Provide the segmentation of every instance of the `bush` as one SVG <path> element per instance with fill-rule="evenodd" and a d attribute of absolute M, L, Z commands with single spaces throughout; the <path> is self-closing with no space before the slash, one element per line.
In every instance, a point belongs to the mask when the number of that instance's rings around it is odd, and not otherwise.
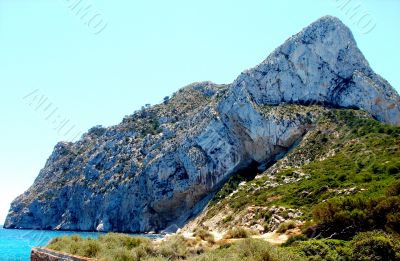
<path fill-rule="evenodd" d="M 131 254 L 131 253 L 128 249 L 120 247 L 116 248 L 114 248 L 110 249 L 101 256 L 102 257 L 101 260 L 114 261 L 131 261 L 133 260 Z"/>
<path fill-rule="evenodd" d="M 143 244 L 134 249 L 131 250 L 131 256 L 133 260 L 148 260 L 145 258 L 148 258 L 152 256 L 156 256 L 157 254 L 157 252 L 152 244 Z"/>
<path fill-rule="evenodd" d="M 294 243 L 300 241 L 306 241 L 310 239 L 306 236 L 302 234 L 301 235 L 293 236 L 289 238 L 286 242 L 282 244 L 283 247 L 287 247 L 290 246 Z"/>
<path fill-rule="evenodd" d="M 205 230 L 201 228 L 197 228 L 194 232 L 193 236 L 200 238 L 202 240 L 206 241 L 210 243 L 214 243 L 215 241 L 214 237 L 210 232 Z"/>
<path fill-rule="evenodd" d="M 225 217 L 222 221 L 223 223 L 227 223 L 232 221 L 233 220 L 233 216 L 231 215 L 229 215 Z"/>
<path fill-rule="evenodd" d="M 244 261 L 242 260 L 251 261 L 299 261 L 304 259 L 297 255 L 293 254 L 282 248 L 275 247 L 265 241 L 253 239 L 244 239 L 235 243 L 222 246 L 219 248 L 194 257 L 188 260 L 195 261 Z"/>
<path fill-rule="evenodd" d="M 400 197 L 389 197 L 385 198 L 382 198 L 373 203 L 377 205 L 373 208 L 371 220 L 373 218 L 375 225 L 375 229 L 385 229 L 388 231 L 394 231 L 398 233 L 400 232 L 400 218 L 399 214 L 400 210 Z"/>
<path fill-rule="evenodd" d="M 389 196 L 400 196 L 400 181 L 396 181 L 391 185 L 389 186 L 386 192 L 386 195 Z"/>
<path fill-rule="evenodd" d="M 225 239 L 240 238 L 247 238 L 251 236 L 252 234 L 253 233 L 249 230 L 241 227 L 236 227 L 227 231 L 225 235 L 224 236 Z"/>
<path fill-rule="evenodd" d="M 296 227 L 296 223 L 294 221 L 290 220 L 288 221 L 286 221 L 280 224 L 276 232 L 279 233 L 283 233 L 290 229 L 292 229 Z"/>
<path fill-rule="evenodd" d="M 83 256 L 93 258 L 97 256 L 97 255 L 101 249 L 101 246 L 99 242 L 94 240 L 89 239 L 84 241 L 83 241 L 80 252 L 79 250 L 78 252 L 80 256 Z"/>
<path fill-rule="evenodd" d="M 244 239 L 233 243 L 227 244 L 215 249 L 209 249 L 205 252 L 202 250 L 190 249 L 189 242 L 181 236 L 173 236 L 167 238 L 159 244 L 151 244 L 147 239 L 137 238 L 133 241 L 130 240 L 127 235 L 113 234 L 103 236 L 96 240 L 83 239 L 79 237 L 66 237 L 54 239 L 49 246 L 53 250 L 56 244 L 62 248 L 69 244 L 75 244 L 78 248 L 77 255 L 84 255 L 85 249 L 87 254 L 93 255 L 97 251 L 96 258 L 100 260 L 109 261 L 176 261 L 180 260 L 197 261 L 203 260 L 206 261 L 241 261 L 245 260 L 252 261 L 294 261 L 303 259 L 281 248 L 275 247 L 264 241 L 251 239 Z M 70 253 L 64 248 L 62 251 Z M 131 244 L 127 242 L 139 242 Z M 134 245 L 130 251 L 129 248 Z"/>
<path fill-rule="evenodd" d="M 176 235 L 169 238 L 161 243 L 158 250 L 161 256 L 172 260 L 180 259 L 184 259 L 187 257 L 188 253 L 188 249 L 187 249 L 185 240 L 183 236 Z"/>
<path fill-rule="evenodd" d="M 367 232 L 361 232 L 356 234 L 351 241 L 347 241 L 330 239 L 310 239 L 308 240 L 302 236 L 298 237 L 294 237 L 285 244 L 284 245 L 287 249 L 296 254 L 303 256 L 310 260 L 366 260 L 400 260 L 400 243 L 399 239 L 383 231 L 371 231 Z"/>
<path fill-rule="evenodd" d="M 381 231 L 374 231 L 370 232 L 360 233 L 353 238 L 352 243 L 352 260 L 390 260 L 399 260 L 400 254 L 399 250 L 398 241 L 388 234 Z M 395 256 L 397 251 L 397 257 Z"/>
<path fill-rule="evenodd" d="M 98 239 L 85 239 L 79 236 L 74 235 L 69 237 L 67 236 L 54 239 L 49 243 L 48 248 L 58 251 L 69 253 L 75 255 L 94 258 L 117 261 L 132 260 L 135 255 L 137 256 L 139 252 L 149 254 L 153 253 L 150 239 L 134 237 L 127 235 L 112 233 L 100 236 Z"/>
<path fill-rule="evenodd" d="M 339 240 L 325 239 L 317 240 L 313 239 L 306 241 L 297 241 L 292 244 L 287 248 L 295 253 L 307 258 L 309 260 L 348 260 L 348 258 L 351 253 L 349 248 L 347 242 Z"/>
<path fill-rule="evenodd" d="M 399 173 L 400 173 L 400 164 L 398 163 L 396 164 L 391 164 L 387 166 L 387 172 L 389 175 L 393 175 Z"/>
<path fill-rule="evenodd" d="M 335 236 L 335 238 L 347 239 L 355 235 L 356 232 L 367 231 L 375 229 L 384 229 L 388 231 L 400 232 L 400 196 L 369 198 L 362 195 L 348 197 L 333 198 L 325 202 L 317 205 L 313 211 L 313 216 L 317 223 L 317 228 L 323 237 Z M 397 188 L 395 187 L 390 190 L 392 194 Z"/>

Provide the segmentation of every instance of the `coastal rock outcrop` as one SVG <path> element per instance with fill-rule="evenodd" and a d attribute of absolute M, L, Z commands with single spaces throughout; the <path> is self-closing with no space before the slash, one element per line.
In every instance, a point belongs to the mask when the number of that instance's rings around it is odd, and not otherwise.
<path fill-rule="evenodd" d="M 233 173 L 246 168 L 257 168 L 261 171 L 285 154 L 296 145 L 313 125 L 321 112 L 316 105 L 363 109 L 380 121 L 400 127 L 400 98 L 390 84 L 374 73 L 358 48 L 350 30 L 335 17 L 323 17 L 289 39 L 258 66 L 243 73 L 231 84 L 219 85 L 208 82 L 192 84 L 180 90 L 161 104 L 146 107 L 125 118 L 120 124 L 107 128 L 99 126 L 92 128 L 76 143 L 59 143 L 30 189 L 13 201 L 4 228 L 20 228 L 97 231 L 146 232 L 180 227 L 190 218 L 200 212 L 214 194 Z M 284 104 L 301 104 L 310 106 L 300 111 L 294 111 Z"/>

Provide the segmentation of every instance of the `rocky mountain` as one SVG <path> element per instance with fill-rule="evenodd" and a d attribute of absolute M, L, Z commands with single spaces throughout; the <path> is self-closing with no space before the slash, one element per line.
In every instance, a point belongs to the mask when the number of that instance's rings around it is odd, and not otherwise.
<path fill-rule="evenodd" d="M 247 171 L 237 173 L 230 178 L 214 197 L 201 214 L 187 224 L 183 229 L 185 233 L 193 231 L 200 227 L 223 234 L 231 228 L 242 227 L 264 235 L 270 232 L 284 233 L 285 224 L 291 224 L 293 230 L 283 237 L 283 241 L 294 234 L 298 235 L 301 231 L 310 237 L 350 240 L 357 232 L 373 231 L 379 229 L 393 233 L 400 232 L 400 218 L 397 214 L 400 210 L 400 127 L 383 124 L 375 120 L 365 111 L 357 110 L 328 108 L 314 105 L 310 106 L 290 105 L 278 105 L 280 112 L 289 115 L 294 112 L 311 110 L 319 116 L 297 146 L 265 171 Z M 313 233 L 308 233 L 307 229 L 314 229 Z"/>
<path fill-rule="evenodd" d="M 136 232 L 159 231 L 164 229 L 173 230 L 184 225 L 190 218 L 198 214 L 232 175 L 243 170 L 256 170 L 262 172 L 299 145 L 305 136 L 315 129 L 317 120 L 330 108 L 347 108 L 363 110 L 377 120 L 400 127 L 400 97 L 386 80 L 375 74 L 358 48 L 350 30 L 340 21 L 333 17 L 323 17 L 289 39 L 271 54 L 259 65 L 243 73 L 231 84 L 219 85 L 208 82 L 192 84 L 180 90 L 161 104 L 146 107 L 130 116 L 125 117 L 119 125 L 106 128 L 98 126 L 91 129 L 76 143 L 58 143 L 31 188 L 12 202 L 4 227 L 9 228 Z"/>

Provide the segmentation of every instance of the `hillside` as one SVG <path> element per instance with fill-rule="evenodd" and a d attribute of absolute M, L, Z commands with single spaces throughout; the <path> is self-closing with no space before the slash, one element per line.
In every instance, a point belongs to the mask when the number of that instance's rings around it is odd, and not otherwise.
<path fill-rule="evenodd" d="M 314 127 L 307 133 L 299 144 L 283 158 L 275 163 L 264 172 L 242 172 L 232 177 L 216 195 L 210 203 L 204 214 L 196 219 L 196 223 L 209 224 L 210 228 L 219 228 L 230 227 L 239 225 L 252 227 L 261 230 L 273 231 L 286 219 L 295 221 L 299 224 L 306 220 L 310 220 L 314 214 L 317 219 L 327 219 L 324 214 L 317 212 L 318 208 L 326 208 L 335 202 L 351 198 L 356 198 L 362 200 L 378 198 L 385 195 L 386 189 L 400 178 L 400 128 L 381 124 L 371 118 L 367 113 L 360 111 L 337 109 L 329 109 L 317 107 L 316 110 L 320 110 L 320 115 Z M 297 106 L 280 106 L 282 111 L 304 111 Z M 341 237 L 336 228 L 334 236 L 327 231 L 324 236 Z"/>
<path fill-rule="evenodd" d="M 278 113 L 289 117 L 296 111 L 314 112 L 317 116 L 315 123 L 301 141 L 286 156 L 274 163 L 264 172 L 252 168 L 242 171 L 231 177 L 210 202 L 203 213 L 190 222 L 175 236 L 169 237 L 161 242 L 151 242 L 145 239 L 133 239 L 127 236 L 109 234 L 95 241 L 78 238 L 62 238 L 51 241 L 50 248 L 88 257 L 110 260 L 224 260 L 293 260 L 400 260 L 400 128 L 380 123 L 364 111 L 326 108 L 318 106 L 282 105 L 262 108 L 264 113 Z M 285 243 L 280 246 L 273 246 L 264 241 L 276 244 Z M 256 239 L 239 239 L 252 237 Z"/>
<path fill-rule="evenodd" d="M 313 214 L 316 224 L 314 230 L 324 236 L 331 236 L 330 225 L 337 216 L 325 214 L 323 209 L 333 205 L 339 210 L 346 202 L 330 203 L 329 198 L 336 194 L 359 193 L 362 206 L 355 205 L 350 211 L 370 219 L 366 213 L 361 213 L 370 202 L 364 202 L 365 198 L 383 195 L 383 185 L 394 181 L 398 165 L 391 153 L 396 154 L 397 129 L 388 125 L 400 126 L 400 98 L 390 84 L 372 70 L 359 49 L 350 30 L 338 19 L 327 16 L 318 20 L 290 38 L 257 66 L 244 72 L 231 84 L 219 85 L 208 82 L 192 84 L 182 89 L 160 104 L 146 107 L 123 119 L 120 124 L 106 128 L 99 126 L 92 128 L 76 143 L 58 143 L 31 188 L 12 202 L 4 228 L 134 232 L 166 231 L 173 232 L 201 213 L 195 222 L 206 223 L 210 229 L 219 229 L 222 222 L 229 226 L 249 223 L 257 230 L 271 230 L 290 217 L 299 225 Z M 329 200 L 321 205 L 321 214 L 312 213 L 310 208 L 323 200 Z M 386 156 L 372 169 L 370 161 Z M 250 181 L 246 183 L 237 184 L 243 179 Z M 213 198 L 205 213 L 204 208 Z"/>

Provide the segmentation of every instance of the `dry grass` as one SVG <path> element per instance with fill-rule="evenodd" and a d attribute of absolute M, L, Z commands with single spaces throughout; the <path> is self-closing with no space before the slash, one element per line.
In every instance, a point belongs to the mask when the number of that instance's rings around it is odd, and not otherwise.
<path fill-rule="evenodd" d="M 197 228 L 194 232 L 193 236 L 195 236 L 195 237 L 208 242 L 211 243 L 215 243 L 215 239 L 213 235 L 208 231 L 204 229 L 200 228 Z"/>
<path fill-rule="evenodd" d="M 253 239 L 244 239 L 231 243 L 223 240 L 206 248 L 196 240 L 189 240 L 179 235 L 170 237 L 158 244 L 144 238 L 135 238 L 127 235 L 115 234 L 110 233 L 96 240 L 90 239 L 84 239 L 78 236 L 63 237 L 52 240 L 48 248 L 59 251 L 86 257 L 95 258 L 104 261 L 168 261 L 188 260 L 189 261 L 212 260 L 243 261 L 241 260 L 256 261 L 301 260 L 299 257 L 289 253 L 282 249 L 275 247 L 264 241 Z M 202 230 L 197 230 L 198 238 L 202 237 L 209 238 L 209 232 Z M 238 228 L 236 236 L 250 235 L 248 231 L 244 234 L 242 230 Z"/>
<path fill-rule="evenodd" d="M 224 236 L 225 239 L 229 239 L 248 238 L 252 236 L 257 234 L 257 232 L 241 227 L 235 227 L 229 230 L 228 230 Z"/>

